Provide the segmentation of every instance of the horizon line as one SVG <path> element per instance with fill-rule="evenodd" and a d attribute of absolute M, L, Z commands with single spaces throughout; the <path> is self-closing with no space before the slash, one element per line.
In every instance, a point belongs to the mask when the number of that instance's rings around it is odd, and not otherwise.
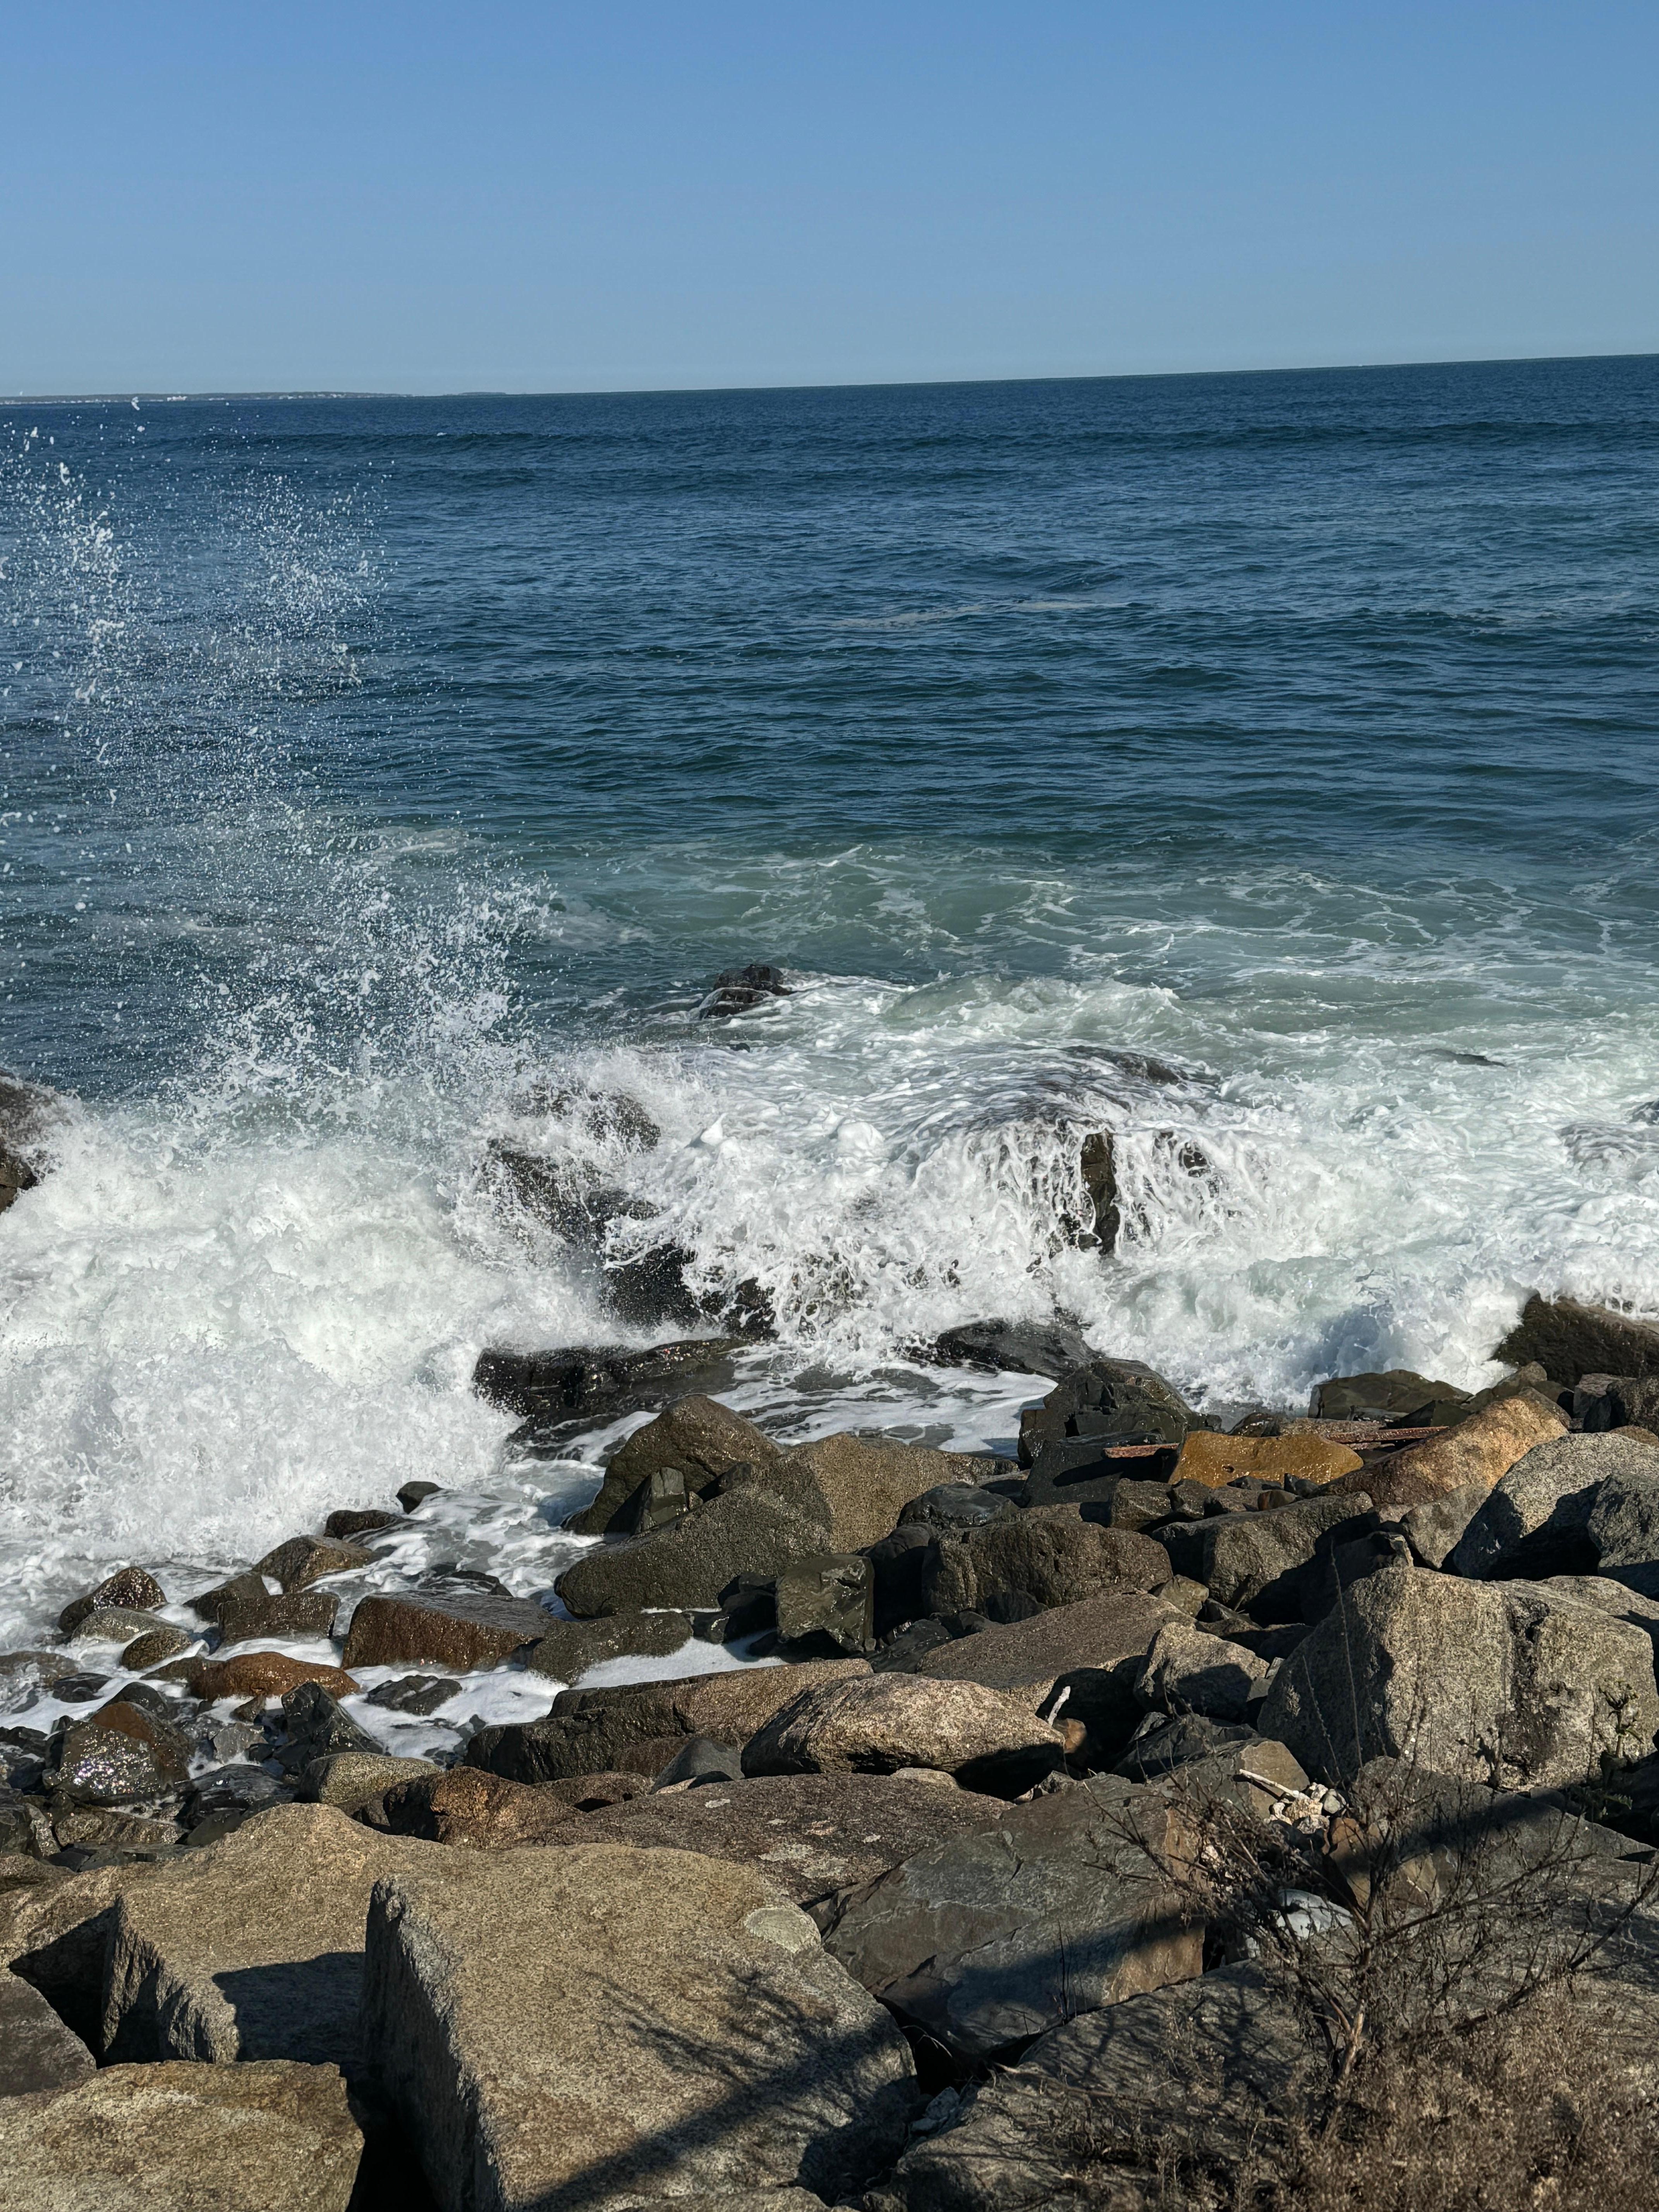
<path fill-rule="evenodd" d="M 401 400 L 708 396 L 757 392 L 944 389 L 985 386 L 1370 374 L 1386 369 L 1543 365 L 1565 362 L 1633 361 L 1659 358 L 1659 350 L 1642 349 L 1627 351 L 1504 356 L 1459 356 L 1425 359 L 1300 364 L 1250 368 L 1115 371 L 1000 376 L 854 379 L 794 383 L 655 385 L 526 388 L 472 386 L 430 391 L 395 388 L 307 387 L 220 388 L 186 392 L 113 390 L 81 392 L 20 392 L 0 395 L 0 405 L 200 404 L 232 401 Z"/>

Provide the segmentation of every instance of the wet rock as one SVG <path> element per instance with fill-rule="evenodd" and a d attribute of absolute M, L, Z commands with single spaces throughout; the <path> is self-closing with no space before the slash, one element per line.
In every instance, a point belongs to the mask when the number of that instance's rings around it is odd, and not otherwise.
<path fill-rule="evenodd" d="M 1013 1516 L 939 1539 L 921 1574 L 926 1611 L 940 1615 L 964 1610 L 990 1611 L 994 1600 L 1022 1594 L 1037 1608 L 1071 1605 L 1117 1589 L 1152 1589 L 1170 1578 L 1170 1557 L 1161 1544 L 1146 1535 L 1082 1519 L 1073 1508 L 1030 1508 Z"/>
<path fill-rule="evenodd" d="M 35 1187 L 51 1164 L 50 1142 L 54 1124 L 62 1120 L 66 1108 L 60 1094 L 16 1078 L 0 1075 L 0 1213 L 7 1210 L 22 1193 Z"/>
<path fill-rule="evenodd" d="M 137 1638 L 167 1625 L 152 1613 L 124 1607 L 100 1607 L 85 1614 L 70 1633 L 68 1643 L 79 1654 L 106 1650 L 112 1653 L 122 1651 Z"/>
<path fill-rule="evenodd" d="M 844 2201 L 899 2152 L 916 2101 L 910 2054 L 895 2025 L 823 1951 L 811 1919 L 754 1869 L 717 1858 L 599 1843 L 505 1858 L 468 1854 L 465 1881 L 395 1881 L 378 1891 L 370 1919 L 365 2022 L 387 2091 L 415 2137 L 441 2204 L 488 2212 L 623 2197 L 803 2185 L 826 2201 Z M 619 2033 L 619 2022 L 649 2021 L 650 2033 Z"/>
<path fill-rule="evenodd" d="M 967 1787 L 1004 1796 L 1018 1795 L 1060 1763 L 1061 1739 L 1019 1699 L 968 1681 L 947 1681 L 890 1673 L 807 1687 L 758 1729 L 744 1747 L 744 1771 L 748 1775 L 805 1773 L 891 1773 L 902 1767 L 930 1768 L 953 1774 Z"/>
<path fill-rule="evenodd" d="M 176 1658 L 191 1650 L 198 1639 L 171 1624 L 163 1623 L 125 1646 L 121 1657 L 123 1668 L 139 1674 Z"/>
<path fill-rule="evenodd" d="M 1136 1692 L 1145 1706 L 1172 1714 L 1194 1712 L 1224 1722 L 1242 1722 L 1247 1716 L 1254 1688 L 1267 1676 L 1267 1664 L 1248 1650 L 1184 1622 L 1167 1624 L 1160 1629 L 1137 1676 Z"/>
<path fill-rule="evenodd" d="M 532 1601 L 490 1595 L 424 1589 L 392 1594 L 375 1592 L 361 1600 L 352 1617 L 343 1654 L 344 1668 L 425 1664 L 461 1674 L 501 1664 L 542 1640 L 552 1620 L 544 1608 Z"/>
<path fill-rule="evenodd" d="M 630 1093 L 596 1091 L 569 1085 L 550 1085 L 540 1081 L 532 1084 L 514 1103 L 514 1111 L 563 1123 L 592 1141 L 609 1141 L 628 1153 L 653 1151 L 661 1141 L 662 1130 L 645 1106 Z"/>
<path fill-rule="evenodd" d="M 514 1413 L 538 1431 L 559 1431 L 616 1419 L 629 1412 L 661 1405 L 667 1398 L 691 1392 L 713 1392 L 731 1384 L 732 1353 L 744 1345 L 745 1337 L 684 1339 L 637 1351 L 574 1347 L 524 1352 L 489 1348 L 479 1355 L 471 1383 L 477 1394 Z"/>
<path fill-rule="evenodd" d="M 1310 1435 L 1245 1438 L 1194 1430 L 1185 1439 L 1171 1480 L 1196 1482 L 1216 1490 L 1245 1476 L 1288 1487 L 1294 1483 L 1320 1486 L 1360 1470 L 1364 1464 L 1358 1454 L 1346 1446 Z"/>
<path fill-rule="evenodd" d="M 1396 1370 L 1334 1378 L 1315 1386 L 1309 1407 L 1315 1419 L 1351 1422 L 1406 1422 L 1414 1414 L 1435 1406 L 1457 1409 L 1467 1404 L 1469 1394 L 1449 1383 L 1432 1380 L 1410 1370 Z"/>
<path fill-rule="evenodd" d="M 844 1658 L 782 1667 L 755 1667 L 701 1677 L 560 1692 L 548 1717 L 540 1721 L 484 1728 L 467 1744 L 466 1765 L 537 1784 L 599 1771 L 635 1771 L 634 1753 L 641 1747 L 665 1747 L 647 1770 L 654 1776 L 689 1737 L 702 1735 L 718 1741 L 744 1741 L 808 1686 L 869 1675 L 867 1662 Z"/>
<path fill-rule="evenodd" d="M 755 963 L 721 972 L 697 1010 L 697 1019 L 724 1018 L 750 1009 L 773 999 L 792 995 L 792 988 L 785 980 L 785 971 L 773 963 Z"/>
<path fill-rule="evenodd" d="M 417 1480 L 404 1485 L 396 1494 L 399 1504 L 405 1515 L 411 1514 L 432 1497 L 443 1494 L 443 1486 L 428 1480 Z"/>
<path fill-rule="evenodd" d="M 284 1541 L 257 1562 L 253 1572 L 276 1579 L 285 1595 L 304 1589 L 322 1578 L 372 1565 L 375 1553 L 359 1545 L 330 1538 L 302 1534 Z"/>
<path fill-rule="evenodd" d="M 1642 1630 L 1538 1583 L 1475 1583 L 1401 1565 L 1367 1578 L 1283 1662 L 1258 1716 L 1261 1731 L 1285 1743 L 1311 1773 L 1340 1789 L 1371 1757 L 1413 1757 L 1435 1773 L 1517 1786 L 1551 1786 L 1582 1782 L 1596 1771 L 1602 1753 L 1621 1760 L 1649 1747 L 1659 1723 L 1651 1642 Z"/>
<path fill-rule="evenodd" d="M 380 1509 L 341 1509 L 330 1513 L 325 1522 L 324 1534 L 331 1539 L 347 1540 L 402 1525 L 402 1516 Z"/>
<path fill-rule="evenodd" d="M 1310 1498 L 1267 1511 L 1224 1514 L 1163 1530 L 1163 1545 L 1177 1571 L 1205 1584 L 1220 1604 L 1254 1613 L 1258 1620 L 1299 1619 L 1302 1610 L 1301 1571 L 1342 1534 L 1361 1532 L 1370 1503 L 1363 1494 Z"/>
<path fill-rule="evenodd" d="M 301 1801 L 334 1807 L 352 1814 L 391 1788 L 424 1779 L 441 1771 L 430 1760 L 391 1755 L 377 1751 L 349 1750 L 323 1754 L 299 1770 L 297 1795 Z"/>
<path fill-rule="evenodd" d="M 49 1791 L 62 1791 L 76 1802 L 108 1804 L 155 1798 L 185 1782 L 191 1747 L 184 1734 L 129 1704 L 113 1700 L 88 1718 L 63 1722 L 53 1733 L 41 1784 Z"/>
<path fill-rule="evenodd" d="M 1543 1366 L 1553 1383 L 1570 1388 L 1587 1373 L 1634 1376 L 1659 1374 L 1659 1325 L 1609 1309 L 1567 1298 L 1547 1300 L 1534 1293 L 1527 1299 L 1518 1322 L 1495 1349 L 1492 1357 L 1512 1363 L 1534 1360 Z"/>
<path fill-rule="evenodd" d="M 128 1566 L 114 1572 L 88 1593 L 71 1601 L 59 1615 L 58 1626 L 62 1633 L 70 1634 L 95 1609 L 113 1607 L 150 1613 L 167 1603 L 166 1593 L 155 1578 L 140 1567 Z"/>
<path fill-rule="evenodd" d="M 0 1212 L 5 1212 L 24 1191 L 34 1188 L 40 1177 L 28 1163 L 3 1143 L 0 1143 Z"/>
<path fill-rule="evenodd" d="M 1589 1526 L 1600 1486 L 1607 1477 L 1630 1475 L 1638 1486 L 1652 1486 L 1659 1505 L 1659 1450 L 1610 1435 L 1564 1434 L 1536 1446 L 1520 1459 L 1483 1500 L 1449 1558 L 1451 1571 L 1467 1577 L 1492 1579 L 1598 1572 L 1600 1553 L 1591 1539 Z"/>
<path fill-rule="evenodd" d="M 713 1497 L 697 1510 L 652 1534 L 619 1541 L 589 1553 L 556 1578 L 555 1590 L 568 1610 L 580 1619 L 652 1608 L 714 1607 L 726 1586 L 741 1574 L 775 1577 L 793 1562 L 824 1549 L 823 1522 L 805 1521 L 782 1499 L 757 1486 Z"/>
<path fill-rule="evenodd" d="M 484 1849 L 514 1848 L 544 1843 L 580 1814 L 599 1811 L 643 1794 L 650 1787 L 648 1778 L 639 1774 L 596 1773 L 535 1786 L 471 1767 L 457 1766 L 429 1778 L 399 1783 L 386 1791 L 378 1804 L 366 1807 L 364 1815 L 375 1828 L 450 1845 Z"/>
<path fill-rule="evenodd" d="M 46 2001 L 32 1985 L 15 1974 L 0 1972 L 0 2116 L 3 2116 L 8 2099 L 56 2095 L 89 2078 L 96 2070 L 92 2051 L 64 2024 Z"/>
<path fill-rule="evenodd" d="M 682 1609 L 616 1613 L 593 1620 L 558 1620 L 544 1613 L 545 1632 L 528 1652 L 526 1663 L 532 1671 L 573 1684 L 594 1666 L 619 1656 L 665 1656 L 681 1650 L 694 1634 L 692 1614 Z"/>
<path fill-rule="evenodd" d="M 682 1470 L 670 1468 L 656 1471 L 632 1493 L 617 1516 L 617 1533 L 626 1535 L 646 1535 L 671 1524 L 700 1503 L 696 1492 L 690 1488 Z"/>
<path fill-rule="evenodd" d="M 1020 1462 L 1030 1467 L 1036 1446 L 1069 1441 L 1081 1445 L 1149 1441 L 1179 1446 L 1199 1420 L 1172 1387 L 1145 1363 L 1097 1356 L 1062 1378 L 1037 1407 L 1021 1413 Z"/>
<path fill-rule="evenodd" d="M 57 1701 L 71 1705 L 88 1703 L 98 1698 L 108 1686 L 111 1677 L 90 1670 L 66 1673 L 52 1686 L 52 1695 Z"/>
<path fill-rule="evenodd" d="M 192 1842 L 202 1845 L 229 1832 L 247 1814 L 275 1802 L 286 1802 L 292 1792 L 261 1766 L 236 1762 L 200 1775 L 185 1801 L 183 1815 Z M 210 1823 L 216 1824 L 210 1835 L 200 1832 Z"/>
<path fill-rule="evenodd" d="M 175 2063 L 112 2066 L 48 2099 L 19 2098 L 0 2101 L 0 2167 L 13 2203 L 31 2212 L 113 2212 L 117 2207 L 155 2206 L 181 2212 L 348 2212 L 362 2157 L 363 2139 L 337 2069 L 281 2063 L 223 2067 Z"/>
<path fill-rule="evenodd" d="M 858 1554 L 817 1553 L 793 1563 L 775 1578 L 774 1594 L 776 1629 L 784 1643 L 797 1650 L 812 1649 L 815 1653 L 860 1655 L 873 1644 L 873 1580 L 869 1562 Z"/>
<path fill-rule="evenodd" d="M 1002 1802 L 945 1784 L 932 1770 L 927 1781 L 891 1775 L 799 1775 L 746 1778 L 680 1792 L 639 1796 L 565 1828 L 559 1842 L 610 1841 L 681 1850 L 752 1865 L 784 1888 L 802 1906 L 822 1915 L 837 1894 L 874 1879 L 926 1849 L 988 1827 L 1007 1809 Z"/>
<path fill-rule="evenodd" d="M 364 1922 L 370 1893 L 378 1881 L 414 1869 L 444 1874 L 456 1863 L 436 1845 L 376 1833 L 335 1808 L 319 1805 L 276 1805 L 210 1846 L 145 1870 L 146 1879 L 122 1886 L 109 1939 L 100 2047 L 108 2059 L 152 2062 L 189 2053 L 215 2063 L 281 2057 L 339 2066 L 350 2078 L 363 2067 L 358 2016 Z"/>
<path fill-rule="evenodd" d="M 225 1598 L 217 1616 L 222 1642 L 230 1646 L 255 1638 L 329 1639 L 334 1634 L 337 1601 L 334 1594 L 318 1589 L 273 1595 L 260 1589 L 258 1593 L 244 1592 Z M 256 1576 L 239 1578 L 248 1583 L 259 1580 Z"/>
<path fill-rule="evenodd" d="M 609 1462 L 599 1492 L 589 1505 L 566 1523 L 574 1533 L 596 1535 L 616 1533 L 616 1518 L 635 1491 L 653 1474 L 671 1467 L 682 1472 L 699 1495 L 711 1487 L 715 1479 L 744 1462 L 761 1466 L 782 1459 L 782 1449 L 754 1425 L 710 1398 L 696 1395 L 678 1399 L 662 1413 L 626 1438 Z"/>
<path fill-rule="evenodd" d="M 296 1777 L 313 1762 L 339 1753 L 366 1753 L 377 1758 L 382 1755 L 379 1743 L 346 1714 L 335 1698 L 316 1683 L 303 1683 L 283 1694 L 283 1709 L 288 1739 L 276 1758 L 286 1773 Z"/>
<path fill-rule="evenodd" d="M 1562 1434 L 1568 1424 L 1559 1408 L 1534 1392 L 1525 1391 L 1494 1402 L 1436 1437 L 1396 1455 L 1388 1462 L 1388 1472 L 1424 1483 L 1428 1494 L 1443 1495 L 1480 1481 L 1490 1491 L 1528 1451 Z M 1370 1479 L 1375 1468 L 1354 1480 L 1364 1482 L 1378 1495 Z"/>
<path fill-rule="evenodd" d="M 338 1697 L 352 1693 L 359 1687 L 355 1679 L 343 1669 L 324 1662 L 299 1661 L 280 1652 L 258 1651 L 238 1655 L 228 1660 L 203 1660 L 190 1664 L 187 1679 L 191 1695 L 210 1702 L 227 1698 L 257 1698 L 279 1697 L 303 1683 L 314 1683 Z"/>
<path fill-rule="evenodd" d="M 0 1654 L 0 1711 L 13 1712 L 27 1710 L 40 1692 L 76 1672 L 80 1662 L 75 1656 L 58 1651 L 42 1652 L 26 1650 Z"/>
<path fill-rule="evenodd" d="M 1178 1814 L 1161 1796 L 1108 1776 L 1011 1808 L 996 1826 L 926 1850 L 848 1898 L 825 1936 L 826 1947 L 872 1994 L 969 2064 L 1005 2057 L 1058 2021 L 1198 1975 L 1202 1968 L 1202 1928 L 1186 1922 L 1177 1893 L 1155 1877 L 1156 1857 L 1177 1857 L 1191 1847 Z"/>
<path fill-rule="evenodd" d="M 461 1691 L 462 1682 L 453 1677 L 415 1674 L 380 1685 L 368 1693 L 368 1702 L 384 1709 L 428 1717 Z"/>
<path fill-rule="evenodd" d="M 963 1325 L 945 1332 L 933 1343 L 929 1356 L 935 1364 L 970 1367 L 994 1371 L 1027 1373 L 1057 1378 L 1087 1364 L 1091 1351 L 1079 1331 L 1064 1323 L 1012 1322 L 996 1320 Z"/>

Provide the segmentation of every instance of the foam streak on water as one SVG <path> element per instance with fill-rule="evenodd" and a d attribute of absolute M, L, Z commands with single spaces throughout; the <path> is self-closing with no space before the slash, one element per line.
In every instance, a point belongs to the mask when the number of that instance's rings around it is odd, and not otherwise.
<path fill-rule="evenodd" d="M 908 393 L 155 408 L 143 438 L 112 410 L 47 408 L 11 422 L 0 477 L 1 1060 L 78 1097 L 52 1136 L 52 1170 L 0 1221 L 0 1637 L 38 1626 L 90 1574 L 129 1556 L 167 1563 L 182 1589 L 415 1477 L 453 1491 L 516 1589 L 545 1589 L 568 1552 L 556 1526 L 615 1432 L 576 1439 L 565 1468 L 516 1456 L 467 1380 L 482 1346 L 647 1340 L 610 1315 L 593 1262 L 507 1206 L 483 1169 L 492 1142 L 575 1160 L 639 1203 L 615 1248 L 674 1235 L 703 1289 L 758 1283 L 778 1312 L 777 1342 L 744 1355 L 733 1398 L 787 1435 L 855 1425 L 967 1446 L 1008 1443 L 1030 1381 L 930 1368 L 916 1347 L 953 1322 L 1068 1311 L 1101 1346 L 1147 1358 L 1207 1404 L 1297 1403 L 1323 1374 L 1401 1363 L 1473 1386 L 1527 1289 L 1567 1290 L 1659 1314 L 1659 1146 L 1651 741 L 1659 373 L 1641 362 Z M 1080 1248 L 1083 1135 L 1113 1131 L 1123 1224 L 1115 1252 Z M 712 973 L 751 957 L 784 962 L 794 991 L 725 1024 L 695 1018 Z M 550 1103 L 570 1089 L 635 1099 L 660 1133 L 644 1150 Z"/>

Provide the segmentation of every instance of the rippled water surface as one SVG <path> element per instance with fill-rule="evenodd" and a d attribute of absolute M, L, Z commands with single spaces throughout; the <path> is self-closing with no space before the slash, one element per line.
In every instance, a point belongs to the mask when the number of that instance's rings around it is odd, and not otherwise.
<path fill-rule="evenodd" d="M 703 1291 L 758 1284 L 778 1314 L 776 1344 L 745 1357 L 744 1399 L 798 1430 L 860 1421 L 971 1443 L 1007 1435 L 1024 1386 L 927 1370 L 909 1353 L 949 1322 L 1067 1308 L 1102 1346 L 1146 1357 L 1210 1402 L 1295 1402 L 1322 1373 L 1401 1362 L 1473 1384 L 1525 1288 L 1567 1288 L 1659 1312 L 1655 773 L 1659 362 L 1638 359 L 1287 375 L 597 398 L 76 404 L 0 410 L 1 1061 L 76 1094 L 52 1173 L 0 1222 L 0 1534 L 13 1619 L 106 1557 L 237 1559 L 337 1504 L 376 1502 L 412 1474 L 505 1498 L 546 1487 L 502 1455 L 508 1424 L 465 1387 L 479 1346 L 647 1338 L 607 1310 L 604 1270 L 508 1206 L 482 1167 L 492 1140 L 590 1165 L 652 1221 L 612 1241 L 675 1236 Z M 1077 1249 L 1082 1133 L 1115 1132 L 1124 1211 L 1116 1251 Z M 723 1023 L 695 1018 L 714 973 L 757 958 L 789 969 L 794 993 Z M 638 1100 L 661 1134 L 643 1152 L 549 1108 L 572 1084 Z"/>

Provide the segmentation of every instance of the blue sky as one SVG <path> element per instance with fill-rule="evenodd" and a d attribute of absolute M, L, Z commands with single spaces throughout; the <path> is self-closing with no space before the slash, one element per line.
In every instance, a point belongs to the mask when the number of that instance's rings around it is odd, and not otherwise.
<path fill-rule="evenodd" d="M 1069 374 L 1659 349 L 1659 7 L 1619 4 L 1319 4 L 927 0 L 819 4 L 411 4 L 16 5 L 0 0 L 6 75 L 0 167 L 0 391 L 600 389 Z"/>

